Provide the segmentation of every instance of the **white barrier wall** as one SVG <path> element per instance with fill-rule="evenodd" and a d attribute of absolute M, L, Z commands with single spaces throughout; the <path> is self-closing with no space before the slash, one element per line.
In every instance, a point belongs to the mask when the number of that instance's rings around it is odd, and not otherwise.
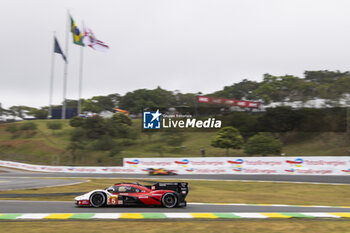
<path fill-rule="evenodd" d="M 56 166 L 36 165 L 0 160 L 0 166 L 15 168 L 32 171 L 45 172 L 85 173 L 99 173 L 103 174 L 114 173 L 131 173 L 146 174 L 148 168 L 165 168 L 170 170 L 174 170 L 179 174 L 272 174 L 295 175 L 350 175 L 350 157 L 342 157 L 204 157 L 182 158 L 124 158 L 124 167 L 112 166 L 114 167 L 91 166 L 87 167 L 81 166 Z"/>
<path fill-rule="evenodd" d="M 81 166 L 56 166 L 36 165 L 28 164 L 8 161 L 4 161 L 0 160 L 0 166 L 4 166 L 5 167 L 21 169 L 25 170 L 41 172 L 54 172 L 75 173 L 143 173 L 138 169 L 132 168 L 116 167 L 118 166 L 113 167 L 109 167 L 93 166 L 89 167 Z"/>
<path fill-rule="evenodd" d="M 345 175 L 350 174 L 350 157 L 347 157 L 342 157 L 206 157 L 184 158 L 128 158 L 124 159 L 124 168 L 140 168 L 144 170 L 148 168 L 164 168 L 176 170 L 180 174 L 274 174 L 307 175 Z"/>

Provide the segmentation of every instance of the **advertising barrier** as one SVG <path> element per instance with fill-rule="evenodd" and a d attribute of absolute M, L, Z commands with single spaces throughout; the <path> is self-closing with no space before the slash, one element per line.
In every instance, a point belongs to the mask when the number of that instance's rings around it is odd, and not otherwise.
<path fill-rule="evenodd" d="M 305 175 L 350 175 L 350 157 L 307 157 L 302 157 L 206 157 L 174 158 L 124 158 L 124 162 L 123 167 L 117 166 L 110 167 L 96 166 L 58 166 L 36 165 L 0 160 L 0 166 L 40 172 L 53 172 L 76 173 L 100 173 L 104 174 L 111 173 L 125 173 L 146 174 L 149 168 L 163 168 L 173 170 L 179 174 L 248 174 Z"/>
<path fill-rule="evenodd" d="M 176 158 L 128 158 L 124 159 L 124 168 L 139 168 L 143 169 L 152 168 L 164 168 L 176 170 L 180 174 L 264 174 L 317 175 L 350 175 L 350 157 L 328 157 L 212 157 Z"/>

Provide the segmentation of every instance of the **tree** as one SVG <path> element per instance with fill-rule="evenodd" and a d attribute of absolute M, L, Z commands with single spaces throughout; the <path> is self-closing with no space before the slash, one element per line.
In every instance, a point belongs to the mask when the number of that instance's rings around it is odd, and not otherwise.
<path fill-rule="evenodd" d="M 274 138 L 272 134 L 270 133 L 259 133 L 249 138 L 245 146 L 245 152 L 249 155 L 256 155 L 260 154 L 264 156 L 268 155 L 269 154 L 280 154 L 282 150 L 282 144 L 279 139 Z"/>
<path fill-rule="evenodd" d="M 106 124 L 103 118 L 99 116 L 94 116 L 86 119 L 84 122 L 83 128 L 86 130 L 86 136 L 90 139 L 97 139 L 106 134 L 107 130 L 106 128 Z"/>
<path fill-rule="evenodd" d="M 250 81 L 246 79 L 245 79 L 240 82 L 234 84 L 230 86 L 225 86 L 223 90 L 213 93 L 213 96 L 220 97 L 238 99 L 238 100 L 245 99 L 254 99 L 256 98 L 253 93 L 259 87 L 259 83 L 254 81 Z"/>
<path fill-rule="evenodd" d="M 48 113 L 48 109 L 46 108 L 42 108 L 40 109 L 36 109 L 31 111 L 30 114 L 31 114 L 37 119 L 47 119 Z"/>
<path fill-rule="evenodd" d="M 107 120 L 106 124 L 107 124 L 108 133 L 113 137 L 116 138 L 135 139 L 137 138 L 137 134 L 136 130 L 132 127 L 131 128 L 132 122 L 132 121 L 130 117 L 123 113 L 117 113 L 113 115 L 111 119 Z"/>
<path fill-rule="evenodd" d="M 125 124 L 131 126 L 132 124 L 132 119 L 130 117 L 123 113 L 115 113 L 111 118 L 112 123 L 116 125 L 121 124 Z"/>
<path fill-rule="evenodd" d="M 167 108 L 171 106 L 175 106 L 177 102 L 174 94 L 170 91 L 165 90 L 158 87 L 152 90 L 144 89 L 139 89 L 132 92 L 129 92 L 121 98 L 119 104 L 119 108 L 126 109 L 132 113 L 140 113 L 143 109 L 147 108 L 152 109 L 162 109 Z"/>
<path fill-rule="evenodd" d="M 291 107 L 287 107 L 281 106 L 283 107 L 269 108 L 267 109 L 265 114 L 261 116 L 258 120 L 260 126 L 259 127 L 259 131 L 270 132 L 284 132 L 291 131 L 295 129 L 297 125 L 299 125 L 302 118 L 298 112 L 294 111 Z"/>
<path fill-rule="evenodd" d="M 239 132 L 236 128 L 229 126 L 230 127 L 225 127 L 223 128 L 213 137 L 211 142 L 211 146 L 215 147 L 224 148 L 226 149 L 226 155 L 229 155 L 229 150 L 230 148 L 234 149 L 238 149 L 242 148 L 243 144 L 244 144 L 243 139 Z"/>
<path fill-rule="evenodd" d="M 257 116 L 255 115 L 243 112 L 232 112 L 229 117 L 228 121 L 228 125 L 232 126 L 238 129 L 242 136 L 245 138 L 252 136 L 257 133 L 258 125 L 258 123 Z"/>
<path fill-rule="evenodd" d="M 109 111 L 113 111 L 113 110 L 118 104 L 120 99 L 120 95 L 118 94 L 111 94 L 107 96 L 95 96 L 92 98 L 87 100 L 83 100 L 82 105 L 83 112 L 84 111 L 90 111 L 96 113 L 98 113 L 105 110 Z"/>
<path fill-rule="evenodd" d="M 85 121 L 84 118 L 77 116 L 73 117 L 69 122 L 70 126 L 73 127 L 81 127 L 83 126 Z"/>
<path fill-rule="evenodd" d="M 23 114 L 26 112 L 30 112 L 34 110 L 36 110 L 36 109 L 31 107 L 25 106 L 13 106 L 9 108 L 9 112 L 10 111 L 12 115 L 17 116 L 23 118 L 24 116 Z"/>
<path fill-rule="evenodd" d="M 67 145 L 67 150 L 71 151 L 71 162 L 73 162 L 75 161 L 77 156 L 76 151 L 85 149 L 87 143 L 85 141 L 85 132 L 84 130 L 80 128 L 77 128 L 73 131 L 72 132 L 70 138 L 70 142 L 68 146 Z"/>

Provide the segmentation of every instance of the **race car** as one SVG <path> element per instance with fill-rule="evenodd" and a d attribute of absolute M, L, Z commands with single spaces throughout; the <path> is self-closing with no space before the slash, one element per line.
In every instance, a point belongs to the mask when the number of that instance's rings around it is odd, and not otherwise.
<path fill-rule="evenodd" d="M 148 168 L 147 170 L 149 175 L 176 175 L 178 174 L 174 171 L 176 170 L 169 170 L 162 168 L 154 169 L 156 168 Z"/>
<path fill-rule="evenodd" d="M 149 185 L 142 185 L 138 183 L 117 183 L 104 190 L 94 190 L 83 195 L 76 197 L 75 200 L 76 206 L 90 206 L 94 207 L 113 206 L 162 206 L 167 208 L 184 207 L 187 205 L 185 199 L 189 191 L 187 182 L 168 182 L 170 183 L 163 182 L 148 186 Z"/>

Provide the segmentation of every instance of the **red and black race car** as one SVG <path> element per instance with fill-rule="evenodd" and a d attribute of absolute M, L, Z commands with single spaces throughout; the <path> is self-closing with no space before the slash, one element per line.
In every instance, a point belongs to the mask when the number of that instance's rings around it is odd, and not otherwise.
<path fill-rule="evenodd" d="M 188 183 L 184 182 L 171 182 L 167 183 L 157 183 L 150 186 L 137 183 L 119 183 L 111 186 L 104 190 L 94 190 L 85 194 L 75 198 L 75 202 L 77 206 L 90 206 L 94 207 L 113 206 L 146 206 L 144 205 L 153 206 L 162 206 L 168 208 L 181 207 L 185 207 L 187 204 L 185 200 L 189 190 L 188 187 Z"/>
<path fill-rule="evenodd" d="M 176 170 L 169 170 L 162 168 L 157 168 L 159 169 L 153 168 L 148 168 L 147 170 L 149 175 L 176 175 L 178 174 L 174 171 Z"/>

